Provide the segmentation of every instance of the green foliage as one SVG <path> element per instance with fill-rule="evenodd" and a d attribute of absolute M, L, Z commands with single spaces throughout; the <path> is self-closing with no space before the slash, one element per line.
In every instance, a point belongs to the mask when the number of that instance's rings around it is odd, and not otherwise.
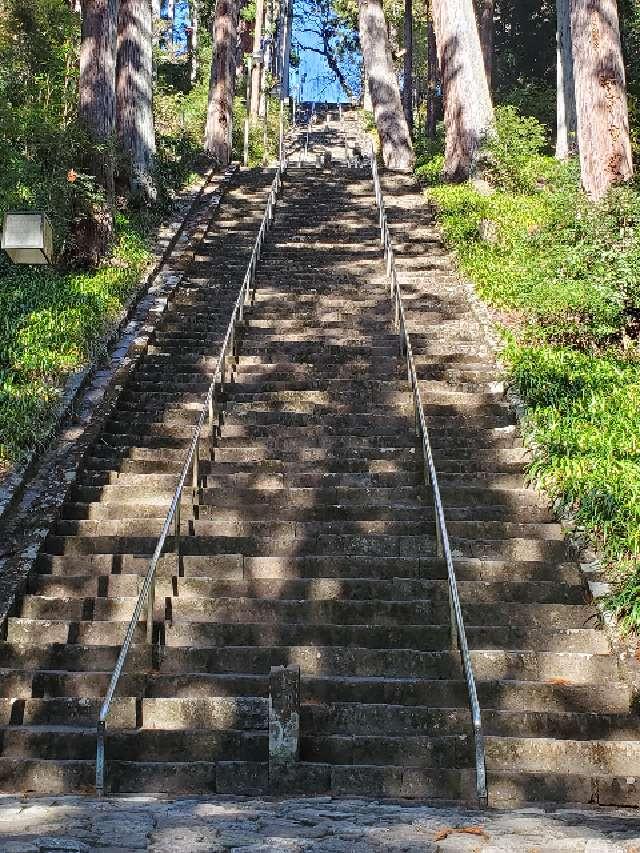
<path fill-rule="evenodd" d="M 96 348 L 105 332 L 120 313 L 149 257 L 144 234 L 135 222 L 121 215 L 117 220 L 118 239 L 112 264 L 106 264 L 94 273 L 64 274 L 53 269 L 13 266 L 4 258 L 0 262 L 0 462 L 14 461 L 45 438 L 51 428 L 61 382 L 69 372 L 80 367 L 97 354 Z"/>
<path fill-rule="evenodd" d="M 442 181 L 444 168 L 445 159 L 443 154 L 435 154 L 434 156 L 426 158 L 423 162 L 416 166 L 415 171 L 415 176 L 422 185 L 427 186 L 434 186 Z"/>
<path fill-rule="evenodd" d="M 589 204 L 580 190 L 576 163 L 551 164 L 543 181 L 545 131 L 537 120 L 522 118 L 514 108 L 497 110 L 497 137 L 491 144 L 492 158 L 489 175 L 497 187 L 491 194 L 480 193 L 471 185 L 438 185 L 426 191 L 437 207 L 445 237 L 456 252 L 463 270 L 475 283 L 480 296 L 500 311 L 506 327 L 503 360 L 527 407 L 526 434 L 537 450 L 529 475 L 553 497 L 557 504 L 571 510 L 580 528 L 600 547 L 617 587 L 608 604 L 628 628 L 640 629 L 640 384 L 638 340 L 640 309 L 640 189 L 637 185 L 614 188 L 600 205 Z M 495 223 L 496 241 L 488 242 L 479 238 L 482 219 Z M 418 169 L 435 171 L 437 153 L 430 148 Z"/>
<path fill-rule="evenodd" d="M 119 198 L 116 219 L 116 238 L 112 254 L 95 272 L 81 274 L 37 267 L 12 266 L 5 256 L 0 256 L 0 465 L 14 462 L 43 441 L 50 430 L 61 386 L 69 372 L 82 367 L 95 356 L 103 336 L 121 312 L 149 258 L 147 240 L 179 189 L 190 179 L 202 155 L 202 141 L 207 101 L 208 70 L 212 51 L 203 32 L 201 61 L 202 77 L 194 87 L 185 86 L 185 62 L 169 68 L 164 57 L 159 56 L 159 76 L 155 94 L 157 145 L 154 179 L 159 192 L 157 205 L 138 207 L 139 201 Z M 104 199 L 89 169 L 95 150 L 77 120 L 79 17 L 65 0 L 6 0 L 0 11 L 0 191 L 0 218 L 8 208 L 45 209 L 53 221 L 58 258 L 63 254 L 70 223 L 89 206 Z M 102 154 L 116 158 L 116 151 L 109 145 Z"/>
<path fill-rule="evenodd" d="M 640 427 L 637 416 L 640 409 L 640 376 L 637 363 L 614 352 L 592 355 L 565 348 L 545 345 L 535 347 L 519 345 L 512 340 L 504 349 L 503 356 L 510 367 L 514 379 L 529 408 L 527 430 L 541 451 L 530 468 L 530 474 L 552 497 L 573 510 L 576 521 L 599 542 L 606 557 L 613 561 L 630 561 L 640 559 Z"/>
<path fill-rule="evenodd" d="M 523 116 L 534 116 L 543 126 L 547 130 L 555 127 L 557 102 L 555 84 L 555 78 L 547 78 L 543 81 L 534 80 L 519 84 L 516 88 L 504 91 L 498 90 L 496 98 L 498 105 L 510 105 L 516 108 L 519 114 Z"/>
<path fill-rule="evenodd" d="M 532 192 L 557 177 L 561 168 L 555 159 L 541 154 L 547 142 L 547 133 L 542 123 L 532 116 L 523 116 L 512 104 L 496 107 L 495 114 L 495 131 L 488 140 L 489 163 L 487 169 L 488 175 L 493 184 L 502 189 L 517 193 Z"/>
<path fill-rule="evenodd" d="M 420 183 L 425 186 L 434 186 L 442 181 L 444 166 L 444 124 L 439 124 L 437 129 L 435 138 L 430 138 L 423 132 L 417 135 L 414 141 L 414 149 L 416 158 L 415 169 L 415 174 Z M 421 116 L 420 128 L 424 126 L 424 117 Z"/>
<path fill-rule="evenodd" d="M 264 142 L 264 124 L 263 119 L 249 126 L 248 166 L 253 167 L 262 166 L 265 161 L 270 162 L 278 157 L 280 114 L 279 98 L 273 96 L 268 98 L 267 111 L 267 123 L 266 152 Z M 234 99 L 233 112 L 233 131 L 232 152 L 234 159 L 242 161 L 244 154 L 244 133 L 246 113 L 245 100 L 238 96 Z M 288 117 L 285 113 L 285 132 L 288 125 Z"/>
<path fill-rule="evenodd" d="M 449 185 L 430 189 L 430 197 L 438 204 L 445 236 L 456 249 L 464 270 L 476 283 L 482 296 L 497 307 L 517 312 L 531 337 L 582 347 L 598 346 L 621 337 L 632 322 L 640 300 L 638 274 L 640 259 L 638 192 L 628 189 L 615 190 L 603 204 L 594 207 L 588 204 L 576 186 L 569 183 L 567 188 L 526 195 L 518 195 L 500 190 L 488 196 L 479 194 L 471 185 Z M 493 244 L 480 240 L 479 229 L 482 220 L 489 220 L 497 226 L 497 242 Z"/>

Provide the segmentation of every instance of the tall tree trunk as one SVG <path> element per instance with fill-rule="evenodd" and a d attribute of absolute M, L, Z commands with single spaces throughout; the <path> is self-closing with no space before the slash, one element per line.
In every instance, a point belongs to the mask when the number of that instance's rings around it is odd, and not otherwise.
<path fill-rule="evenodd" d="M 557 20 L 556 41 L 557 63 L 557 118 L 556 157 L 560 160 L 565 160 L 576 151 L 576 126 L 577 122 L 573 65 L 570 6 L 570 0 L 556 0 Z"/>
<path fill-rule="evenodd" d="M 214 24 L 214 51 L 212 61 L 209 91 L 208 109 L 204 148 L 217 159 L 221 165 L 227 165 L 231 157 L 231 138 L 237 32 L 239 12 L 239 0 L 217 0 Z"/>
<path fill-rule="evenodd" d="M 283 36 L 282 76 L 280 97 L 286 100 L 289 96 L 289 88 L 290 60 L 292 36 L 293 10 L 293 0 L 282 0 L 284 5 L 283 16 L 284 31 Z"/>
<path fill-rule="evenodd" d="M 426 131 L 428 138 L 435 138 L 436 134 L 437 114 L 437 108 L 436 99 L 438 76 L 438 64 L 435 32 L 433 22 L 433 17 L 431 0 L 427 0 L 426 4 L 427 20 L 427 100 Z"/>
<path fill-rule="evenodd" d="M 412 0 L 405 0 L 404 7 L 404 47 L 403 88 L 403 106 L 405 118 L 410 133 L 413 127 L 413 105 L 412 101 L 413 89 L 413 77 L 412 73 L 413 59 L 413 23 Z"/>
<path fill-rule="evenodd" d="M 445 124 L 446 136 L 444 173 L 447 180 L 458 181 L 468 179 L 474 171 L 479 151 L 492 126 L 493 110 L 472 0 L 433 0 L 433 11 L 434 25 L 445 105 Z"/>
<path fill-rule="evenodd" d="M 630 180 L 633 172 L 624 67 L 621 46 L 616 0 L 571 0 L 571 24 L 573 63 L 576 97 L 578 145 L 583 188 L 593 200 L 600 200 L 614 183 Z"/>
<path fill-rule="evenodd" d="M 114 166 L 110 145 L 115 129 L 115 102 L 117 18 L 117 0 L 82 0 L 81 38 L 79 72 L 79 101 L 78 116 L 87 129 L 94 145 L 91 168 L 98 184 L 104 191 L 105 203 L 92 203 L 90 207 L 77 211 L 68 252 L 71 261 L 82 266 L 94 266 L 103 255 L 113 232 Z"/>
<path fill-rule="evenodd" d="M 266 106 L 267 94 L 266 90 L 267 82 L 267 75 L 272 72 L 273 56 L 273 42 L 270 37 L 265 45 L 264 60 L 261 70 L 259 86 L 260 93 L 259 112 L 260 118 L 264 118 L 266 114 Z M 273 0 L 265 0 L 264 29 L 265 33 L 270 33 L 273 19 Z"/>
<path fill-rule="evenodd" d="M 117 0 L 83 0 L 80 57 L 79 104 L 79 116 L 95 140 L 103 144 L 113 133 L 115 128 L 116 39 L 117 35 Z"/>
<path fill-rule="evenodd" d="M 251 79 L 251 84 L 250 115 L 254 119 L 258 116 L 259 112 L 261 92 L 261 84 L 263 77 L 263 65 L 254 61 L 252 66 Z M 254 33 L 253 50 L 254 54 L 261 52 L 262 46 L 262 37 L 265 12 L 265 5 L 264 0 L 256 0 L 256 7 L 254 27 Z"/>
<path fill-rule="evenodd" d="M 368 75 L 363 62 L 363 79 L 362 98 L 363 110 L 369 113 L 373 113 L 373 106 L 371 98 L 371 94 Z"/>
<path fill-rule="evenodd" d="M 392 170 L 407 172 L 411 170 L 415 160 L 409 131 L 403 111 L 397 79 L 391 55 L 381 0 L 359 0 L 359 29 L 364 62 L 366 68 L 374 115 L 382 149 L 383 161 L 386 167 Z"/>
<path fill-rule="evenodd" d="M 196 84 L 198 78 L 199 62 L 198 52 L 199 44 L 199 17 L 198 0 L 190 0 L 189 4 L 190 12 L 190 26 L 188 30 L 188 53 L 190 69 L 190 82 L 192 86 Z"/>
<path fill-rule="evenodd" d="M 489 89 L 491 92 L 492 87 L 494 48 L 494 14 L 495 0 L 477 0 L 477 22 L 485 72 Z"/>
<path fill-rule="evenodd" d="M 168 23 L 166 33 L 167 31 L 167 47 L 173 58 L 174 46 L 174 36 L 175 14 L 175 0 L 167 0 L 167 19 Z"/>
<path fill-rule="evenodd" d="M 130 163 L 130 185 L 132 191 L 138 192 L 148 199 L 156 197 L 151 178 L 152 161 L 155 153 L 155 134 L 152 101 L 153 94 L 152 39 L 152 11 L 151 0 L 119 0 L 117 50 L 116 93 L 116 124 L 118 140 L 123 151 L 128 155 Z"/>

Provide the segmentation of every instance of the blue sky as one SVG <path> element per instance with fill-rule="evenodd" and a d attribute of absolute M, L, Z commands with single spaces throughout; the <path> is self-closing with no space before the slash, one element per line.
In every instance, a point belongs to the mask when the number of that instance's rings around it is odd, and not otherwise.
<path fill-rule="evenodd" d="M 345 102 L 347 98 L 328 66 L 323 55 L 310 51 L 302 51 L 299 69 L 291 69 L 291 89 L 292 95 L 297 85 L 299 99 L 311 101 Z M 185 28 L 189 23 L 189 5 L 187 0 L 175 0 L 175 11 L 174 42 L 177 52 L 186 49 L 186 39 Z M 301 33 L 301 21 L 294 14 L 293 44 L 303 43 L 312 47 L 320 47 L 321 43 L 319 37 L 309 33 Z M 162 0 L 162 14 L 166 14 L 167 0 Z M 297 9 L 301 0 L 294 0 Z M 300 93 L 301 83 L 304 77 L 304 84 Z"/>
<path fill-rule="evenodd" d="M 348 99 L 342 88 L 329 68 L 325 59 L 321 54 L 310 51 L 302 51 L 299 69 L 292 70 L 292 85 L 299 84 L 304 76 L 304 83 L 302 99 L 308 101 L 346 102 Z M 303 17 L 294 15 L 293 38 L 294 45 L 300 43 L 313 47 L 321 47 L 320 37 L 306 32 L 301 32 L 304 26 Z M 294 10 L 298 10 L 302 4 L 301 0 L 294 0 Z"/>

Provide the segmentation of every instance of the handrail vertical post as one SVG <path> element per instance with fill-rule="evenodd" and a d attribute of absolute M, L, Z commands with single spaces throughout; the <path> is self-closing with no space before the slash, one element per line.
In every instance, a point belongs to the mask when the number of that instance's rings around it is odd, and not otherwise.
<path fill-rule="evenodd" d="M 148 645 L 152 645 L 153 641 L 154 614 L 155 608 L 155 595 L 156 585 L 155 574 L 150 585 L 147 600 L 147 614 L 146 637 Z"/>
<path fill-rule="evenodd" d="M 176 560 L 176 574 L 180 576 L 181 558 L 181 493 L 177 502 L 174 517 L 174 533 Z"/>
<path fill-rule="evenodd" d="M 200 440 L 198 436 L 196 440 L 195 450 L 193 457 L 192 480 L 193 497 L 196 498 L 199 488 L 199 456 Z"/>
<path fill-rule="evenodd" d="M 100 799 L 104 794 L 104 780 L 105 758 L 105 734 L 106 724 L 102 719 L 98 719 L 96 731 L 96 794 Z"/>

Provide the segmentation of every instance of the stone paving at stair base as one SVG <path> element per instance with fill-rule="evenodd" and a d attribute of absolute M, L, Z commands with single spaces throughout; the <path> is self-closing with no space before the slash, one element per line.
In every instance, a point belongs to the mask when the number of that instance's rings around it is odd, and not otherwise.
<path fill-rule="evenodd" d="M 363 800 L 336 800 L 326 797 L 274 801 L 223 797 L 178 799 L 133 796 L 100 800 L 76 797 L 29 798 L 3 795 L 0 799 L 0 852 L 5 853 L 49 853 L 55 851 L 117 853 L 140 850 L 152 853 L 213 853 L 237 850 L 246 853 L 367 853 L 371 851 L 393 851 L 397 853 L 476 853 L 640 853 L 640 814 L 630 810 L 545 809 L 541 808 L 483 812 L 466 809 Z"/>

